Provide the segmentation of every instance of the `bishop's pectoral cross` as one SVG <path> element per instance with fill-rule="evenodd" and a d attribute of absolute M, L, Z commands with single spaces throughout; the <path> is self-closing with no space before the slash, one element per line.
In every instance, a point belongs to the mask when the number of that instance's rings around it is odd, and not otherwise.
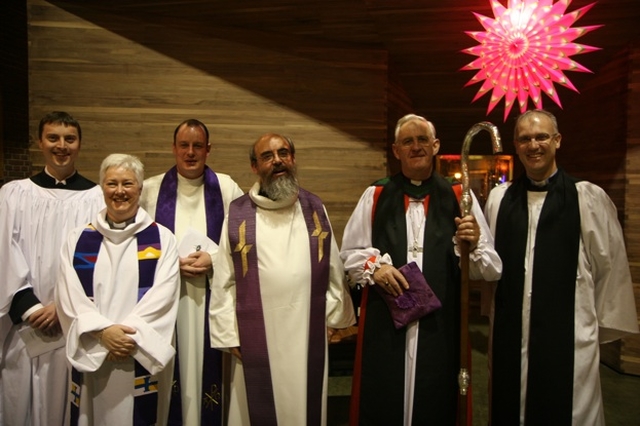
<path fill-rule="evenodd" d="M 414 259 L 418 257 L 418 253 L 422 253 L 423 252 L 423 248 L 419 246 L 417 240 L 414 240 L 413 244 L 410 246 L 409 247 L 409 251 L 411 251 Z"/>

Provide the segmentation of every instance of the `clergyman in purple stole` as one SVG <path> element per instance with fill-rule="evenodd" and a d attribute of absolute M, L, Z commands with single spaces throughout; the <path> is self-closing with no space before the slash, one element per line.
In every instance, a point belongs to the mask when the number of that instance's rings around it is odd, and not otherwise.
<path fill-rule="evenodd" d="M 202 383 L 202 390 L 203 400 L 210 399 L 209 403 L 201 403 L 201 424 L 205 425 L 220 426 L 222 422 L 222 409 L 223 405 L 220 400 L 220 393 L 222 389 L 222 354 L 219 350 L 211 348 L 209 344 L 209 322 L 205 314 L 204 325 L 204 347 Z M 204 175 L 204 190 L 207 230 L 207 237 L 218 244 L 224 216 L 224 212 L 222 196 L 218 179 L 216 175 L 209 167 L 205 166 Z M 176 207 L 178 180 L 176 167 L 174 165 L 165 175 L 162 181 L 158 195 L 155 219 L 175 233 Z M 169 424 L 174 425 L 182 425 L 182 412 L 179 350 L 176 338 L 176 360 L 174 370 L 174 389 L 172 395 Z M 205 306 L 209 306 L 210 296 L 209 284 L 207 279 Z"/>
<path fill-rule="evenodd" d="M 237 314 L 250 418 L 253 425 L 277 425 L 265 328 L 261 299 L 256 240 L 256 206 L 246 194 L 231 204 L 229 218 L 229 236 L 232 248 L 236 246 L 242 238 L 239 231 L 244 221 L 244 246 L 250 248 L 246 251 L 234 251 L 233 255 L 235 274 L 237 282 Z M 326 307 L 326 295 L 329 279 L 329 272 L 331 229 L 320 198 L 300 188 L 298 196 L 309 234 L 309 240 L 311 257 L 310 264 L 312 272 L 307 373 L 307 426 L 320 426 L 322 403 L 322 390 L 324 373 L 326 329 L 325 325 Z M 243 270 L 243 256 L 246 256 L 248 269 Z M 318 229 L 324 230 L 322 238 L 318 238 L 319 234 Z"/>

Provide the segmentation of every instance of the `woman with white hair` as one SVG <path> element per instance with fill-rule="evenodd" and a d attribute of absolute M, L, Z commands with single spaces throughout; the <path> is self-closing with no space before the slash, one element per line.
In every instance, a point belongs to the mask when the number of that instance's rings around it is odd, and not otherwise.
<path fill-rule="evenodd" d="M 67 415 L 68 423 L 83 425 L 161 425 L 166 423 L 172 380 L 174 350 L 172 343 L 179 291 L 179 267 L 176 241 L 172 233 L 154 221 L 139 205 L 143 179 L 143 165 L 137 157 L 123 154 L 111 154 L 103 161 L 100 171 L 100 184 L 103 190 L 106 206 L 88 226 L 72 231 L 62 251 L 61 273 L 56 288 L 56 303 L 61 325 L 66 338 L 66 355 L 73 368 L 70 387 L 71 401 Z"/>

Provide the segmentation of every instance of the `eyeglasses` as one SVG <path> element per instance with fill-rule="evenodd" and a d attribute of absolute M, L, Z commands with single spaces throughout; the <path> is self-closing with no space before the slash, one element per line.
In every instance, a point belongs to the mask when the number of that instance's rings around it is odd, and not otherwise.
<path fill-rule="evenodd" d="M 259 157 L 261 161 L 265 163 L 269 163 L 273 161 L 275 157 L 274 153 L 273 151 L 269 151 L 267 152 L 263 152 Z M 287 149 L 286 148 L 282 148 L 276 151 L 278 157 L 282 160 L 286 160 L 287 159 L 291 156 L 291 152 Z"/>
<path fill-rule="evenodd" d="M 543 144 L 548 142 L 552 138 L 556 137 L 558 134 L 556 133 L 552 135 L 545 133 L 539 133 L 533 136 L 523 135 L 516 138 L 516 142 L 521 145 L 527 145 L 533 141 L 537 142 L 539 144 Z"/>
<path fill-rule="evenodd" d="M 397 142 L 402 148 L 406 148 L 406 149 L 410 148 L 414 145 L 414 141 L 417 141 L 419 145 L 423 147 L 427 147 L 432 141 L 431 137 L 425 136 L 420 136 L 415 139 L 411 137 L 401 140 Z"/>

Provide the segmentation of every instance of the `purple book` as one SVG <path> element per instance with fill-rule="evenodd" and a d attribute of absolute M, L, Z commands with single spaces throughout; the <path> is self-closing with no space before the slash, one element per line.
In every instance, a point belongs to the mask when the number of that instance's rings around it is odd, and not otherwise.
<path fill-rule="evenodd" d="M 416 320 L 438 309 L 442 306 L 440 301 L 429 286 L 419 268 L 415 262 L 411 262 L 397 269 L 402 273 L 409 284 L 409 289 L 403 291 L 402 295 L 395 297 L 376 285 L 376 289 L 385 301 L 390 311 L 395 328 L 399 329 Z"/>

